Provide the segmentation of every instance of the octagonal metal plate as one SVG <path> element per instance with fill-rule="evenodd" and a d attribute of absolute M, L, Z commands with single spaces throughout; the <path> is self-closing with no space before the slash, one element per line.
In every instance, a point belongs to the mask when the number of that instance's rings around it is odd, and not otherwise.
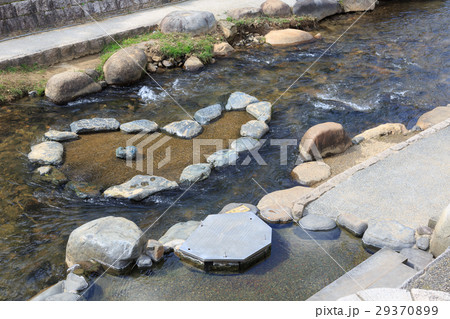
<path fill-rule="evenodd" d="M 249 212 L 241 213 L 225 214 L 209 215 L 181 246 L 180 251 L 184 254 L 204 262 L 244 262 L 253 256 L 266 249 L 271 245 L 272 235 L 272 228 L 254 214 Z"/>

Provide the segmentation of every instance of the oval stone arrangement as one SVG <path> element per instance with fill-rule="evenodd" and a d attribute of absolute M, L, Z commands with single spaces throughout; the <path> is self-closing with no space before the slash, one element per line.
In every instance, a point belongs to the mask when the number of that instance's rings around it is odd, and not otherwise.
<path fill-rule="evenodd" d="M 100 132 L 110 132 L 119 130 L 125 134 L 150 134 L 159 130 L 168 135 L 183 139 L 191 139 L 200 135 L 203 131 L 203 125 L 207 125 L 221 117 L 224 111 L 244 111 L 256 118 L 242 125 L 240 131 L 241 137 L 231 143 L 230 149 L 222 149 L 210 155 L 205 163 L 191 164 L 183 170 L 179 179 L 180 183 L 189 184 L 206 179 L 214 168 L 219 168 L 231 165 L 235 165 L 239 157 L 239 153 L 256 149 L 262 146 L 260 139 L 269 131 L 268 123 L 271 119 L 272 104 L 266 101 L 260 101 L 255 97 L 242 92 L 234 92 L 230 96 L 224 108 L 219 104 L 214 104 L 199 110 L 194 114 L 194 119 L 177 121 L 168 124 L 161 128 L 155 122 L 145 119 L 141 119 L 122 124 L 114 118 L 103 118 L 81 119 L 70 124 L 70 132 L 51 130 L 44 134 L 48 141 L 32 146 L 28 157 L 31 162 L 40 166 L 50 165 L 57 166 L 62 164 L 64 160 L 64 147 L 62 142 L 69 142 L 80 138 L 79 134 L 86 134 Z M 160 191 L 175 189 L 179 187 L 178 183 L 159 176 L 140 175 L 138 174 L 122 184 L 109 187 L 103 194 L 106 198 L 126 199 L 140 201 Z M 134 160 L 137 156 L 137 148 L 132 145 L 111 150 L 111 157 L 115 153 L 116 157 L 127 160 Z M 39 170 L 39 176 L 43 175 Z"/>

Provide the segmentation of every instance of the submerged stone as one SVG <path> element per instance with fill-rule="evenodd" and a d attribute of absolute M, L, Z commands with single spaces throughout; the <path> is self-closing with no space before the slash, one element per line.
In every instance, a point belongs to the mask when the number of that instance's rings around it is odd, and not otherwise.
<path fill-rule="evenodd" d="M 67 183 L 68 181 L 67 177 L 59 170 L 57 168 L 50 166 L 42 166 L 44 167 L 39 167 L 34 173 L 32 179 L 35 181 L 39 182 L 50 183 L 56 186 L 58 186 Z"/>
<path fill-rule="evenodd" d="M 63 161 L 63 157 L 64 149 L 62 144 L 54 141 L 50 141 L 48 142 L 43 142 L 39 144 L 35 145 L 31 147 L 31 151 L 28 155 L 28 159 L 33 163 L 41 164 L 46 165 L 60 165 Z"/>
<path fill-rule="evenodd" d="M 156 131 L 158 128 L 158 124 L 154 122 L 149 120 L 141 119 L 142 120 L 137 120 L 125 123 L 120 125 L 120 130 L 126 133 L 150 133 Z"/>
<path fill-rule="evenodd" d="M 241 126 L 240 135 L 244 137 L 246 136 L 258 139 L 262 138 L 269 130 L 269 128 L 267 124 L 261 121 L 256 120 L 252 120 Z"/>
<path fill-rule="evenodd" d="M 70 191 L 74 192 L 77 197 L 84 199 L 97 197 L 101 195 L 99 187 L 86 182 L 70 181 L 66 186 L 66 190 L 70 190 Z"/>
<path fill-rule="evenodd" d="M 272 104 L 269 102 L 256 102 L 258 103 L 253 103 L 249 105 L 246 107 L 246 111 L 253 116 L 259 121 L 266 122 L 266 123 L 270 121 L 271 119 Z"/>
<path fill-rule="evenodd" d="M 116 156 L 117 158 L 133 160 L 135 159 L 137 154 L 137 150 L 136 146 L 126 146 L 125 148 L 123 147 L 118 147 L 116 150 Z"/>
<path fill-rule="evenodd" d="M 87 133 L 98 132 L 111 131 L 115 131 L 119 129 L 120 123 L 116 119 L 112 118 L 94 118 L 90 119 L 84 119 L 76 121 L 70 124 L 71 131 L 77 133 Z"/>
<path fill-rule="evenodd" d="M 180 121 L 176 121 L 164 126 L 162 130 L 168 134 L 177 136 L 178 137 L 186 139 L 191 139 L 199 135 L 203 130 L 202 126 L 198 122 L 191 120 L 184 120 Z"/>
<path fill-rule="evenodd" d="M 187 166 L 183 171 L 180 177 L 180 183 L 184 183 L 186 182 L 191 183 L 203 180 L 209 177 L 209 176 L 211 172 L 211 164 L 201 163 L 197 164 L 195 164 Z"/>
<path fill-rule="evenodd" d="M 50 130 L 44 134 L 45 138 L 49 139 L 50 140 L 59 142 L 64 141 L 68 141 L 78 139 L 79 137 L 76 133 L 72 132 L 67 132 L 54 130 Z"/>
<path fill-rule="evenodd" d="M 203 125 L 207 124 L 221 116 L 222 112 L 222 106 L 219 104 L 214 104 L 199 110 L 194 114 L 194 118 L 199 124 Z"/>
<path fill-rule="evenodd" d="M 258 102 L 258 99 L 252 96 L 242 92 L 235 92 L 230 95 L 230 96 L 225 107 L 225 109 L 229 111 L 232 110 L 242 110 L 246 108 L 249 104 Z"/>
<path fill-rule="evenodd" d="M 234 150 L 227 149 L 223 149 L 216 152 L 211 155 L 207 158 L 207 162 L 214 166 L 215 167 L 221 167 L 231 165 L 235 165 L 239 156 L 238 153 Z"/>

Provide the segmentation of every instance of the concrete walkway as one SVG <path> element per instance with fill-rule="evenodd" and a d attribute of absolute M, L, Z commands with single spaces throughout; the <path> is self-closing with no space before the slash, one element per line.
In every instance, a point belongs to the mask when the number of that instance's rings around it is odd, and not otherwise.
<path fill-rule="evenodd" d="M 200 0 L 193 0 L 158 8 L 154 8 L 126 15 L 115 17 L 100 21 L 97 23 L 93 22 L 71 27 L 63 28 L 47 32 L 40 33 L 6 41 L 0 42 L 0 69 L 8 65 L 18 65 L 22 63 L 31 62 L 24 58 L 28 56 L 35 57 L 36 63 L 46 63 L 46 60 L 60 62 L 67 61 L 71 59 L 83 56 L 76 55 L 72 57 L 70 51 L 71 46 L 82 46 L 90 41 L 105 37 L 113 36 L 116 40 L 133 34 L 132 30 L 145 30 L 146 27 L 157 25 L 164 16 L 173 11 L 178 10 L 198 10 L 209 11 L 215 14 L 217 19 L 226 18 L 225 12 L 232 9 L 246 7 L 259 6 L 266 0 L 227 0 L 222 1 Z M 103 45 L 98 45 L 85 48 L 85 55 L 99 53 Z M 51 53 L 52 49 L 65 47 L 65 52 Z M 47 58 L 40 58 L 39 53 L 49 52 Z M 283 0 L 291 6 L 295 4 L 295 0 Z"/>

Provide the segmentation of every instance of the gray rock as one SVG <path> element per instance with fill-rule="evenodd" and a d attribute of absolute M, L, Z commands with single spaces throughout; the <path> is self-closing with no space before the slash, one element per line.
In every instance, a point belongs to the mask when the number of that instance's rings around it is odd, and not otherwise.
<path fill-rule="evenodd" d="M 416 301 L 450 301 L 450 293 L 444 292 L 445 291 L 440 291 L 420 289 L 411 289 L 411 295 L 413 300 Z"/>
<path fill-rule="evenodd" d="M 416 245 L 420 250 L 424 250 L 424 251 L 428 250 L 430 243 L 430 237 L 425 235 L 423 236 L 419 236 L 416 240 Z"/>
<path fill-rule="evenodd" d="M 227 40 L 229 41 L 233 40 L 237 33 L 237 28 L 235 24 L 229 21 L 225 20 L 222 20 L 218 22 L 218 25 L 220 29 L 224 35 Z"/>
<path fill-rule="evenodd" d="M 123 147 L 118 147 L 116 150 L 116 156 L 117 158 L 134 160 L 136 158 L 137 152 L 137 148 L 134 146 L 126 146 L 125 148 Z"/>
<path fill-rule="evenodd" d="M 302 185 L 311 186 L 326 179 L 331 176 L 331 169 L 326 163 L 322 162 L 312 161 L 314 162 L 306 162 L 299 165 L 295 167 L 291 173 L 292 178 Z"/>
<path fill-rule="evenodd" d="M 177 136 L 178 137 L 186 139 L 191 139 L 197 136 L 202 133 L 203 129 L 201 125 L 195 121 L 191 120 L 183 120 L 179 121 L 173 122 L 163 127 L 162 130 L 168 134 Z"/>
<path fill-rule="evenodd" d="M 225 206 L 222 209 L 219 213 L 219 214 L 223 214 L 236 213 L 250 212 L 254 214 L 258 214 L 259 213 L 259 209 L 255 206 L 251 204 L 245 203 L 230 203 Z"/>
<path fill-rule="evenodd" d="M 107 267 L 120 272 L 124 270 L 142 254 L 146 241 L 145 236 L 138 226 L 125 218 L 109 216 L 102 218 L 93 220 L 77 228 L 70 234 L 66 249 L 66 263 L 69 267 L 81 262 L 93 260 Z"/>
<path fill-rule="evenodd" d="M 280 0 L 268 0 L 261 4 L 261 9 L 264 14 L 268 16 L 275 17 L 287 17 L 291 16 L 292 12 L 291 11 L 291 7 L 287 4 Z"/>
<path fill-rule="evenodd" d="M 221 116 L 222 112 L 222 108 L 220 104 L 215 104 L 198 110 L 194 115 L 194 119 L 202 125 L 203 125 L 207 124 Z"/>
<path fill-rule="evenodd" d="M 369 0 L 341 0 L 341 5 L 343 6 L 344 12 L 355 12 L 360 11 L 373 10 L 375 7 L 375 2 L 377 1 Z"/>
<path fill-rule="evenodd" d="M 266 122 L 266 123 L 270 121 L 271 119 L 272 104 L 269 102 L 257 102 L 255 103 L 249 104 L 246 108 L 246 110 L 249 114 L 253 116 L 259 121 Z"/>
<path fill-rule="evenodd" d="M 351 140 L 352 142 L 352 144 L 357 145 L 358 145 L 366 139 L 362 136 L 356 136 Z"/>
<path fill-rule="evenodd" d="M 411 248 L 415 243 L 414 230 L 401 224 L 396 221 L 377 221 L 375 222 L 370 222 L 363 236 L 363 244 L 369 248 L 374 249 L 388 247 L 394 250 L 399 251 L 405 248 Z"/>
<path fill-rule="evenodd" d="M 63 293 L 53 295 L 46 298 L 45 301 L 76 301 L 80 300 L 81 296 L 77 294 L 67 292 L 63 292 Z"/>
<path fill-rule="evenodd" d="M 97 81 L 100 76 L 100 74 L 94 69 L 93 69 L 87 68 L 89 69 L 85 69 L 84 73 L 90 77 L 95 81 Z"/>
<path fill-rule="evenodd" d="M 64 280 L 61 281 L 39 293 L 30 299 L 32 301 L 43 301 L 47 298 L 54 295 L 60 294 L 64 292 Z"/>
<path fill-rule="evenodd" d="M 147 61 L 147 57 L 143 49 L 135 47 L 128 47 L 120 50 L 113 54 L 106 62 L 103 67 L 103 70 L 107 84 L 112 85 L 126 85 L 134 83 L 140 79 L 146 67 Z"/>
<path fill-rule="evenodd" d="M 177 223 L 167 230 L 167 231 L 158 241 L 165 246 L 170 242 L 175 241 L 173 240 L 185 241 L 190 235 L 190 234 L 202 223 L 198 221 L 189 221 L 185 222 Z"/>
<path fill-rule="evenodd" d="M 158 241 L 151 239 L 147 241 L 147 244 L 145 250 L 145 254 L 150 257 L 153 262 L 157 262 L 161 261 L 164 255 L 164 245 Z"/>
<path fill-rule="evenodd" d="M 239 8 L 231 10 L 227 12 L 228 16 L 234 19 L 238 20 L 244 18 L 248 18 L 261 16 L 262 12 L 261 8 L 253 7 L 245 7 L 243 8 Z"/>
<path fill-rule="evenodd" d="M 251 137 L 241 137 L 231 143 L 230 148 L 235 151 L 239 153 L 241 152 L 248 151 L 259 148 L 261 146 L 261 142 Z"/>
<path fill-rule="evenodd" d="M 198 57 L 194 56 L 191 56 L 185 61 L 183 65 L 183 69 L 187 71 L 197 71 L 204 67 L 203 63 L 201 61 Z"/>
<path fill-rule="evenodd" d="M 230 95 L 230 96 L 225 107 L 225 109 L 229 111 L 232 110 L 242 110 L 246 108 L 249 104 L 259 102 L 258 99 L 245 93 L 241 92 L 235 92 Z"/>
<path fill-rule="evenodd" d="M 126 133 L 150 133 L 155 132 L 158 128 L 158 124 L 154 122 L 149 120 L 141 119 L 142 120 L 137 120 L 125 123 L 121 125 L 120 126 L 120 130 Z"/>
<path fill-rule="evenodd" d="M 446 207 L 446 208 L 441 215 L 438 220 L 431 238 L 430 248 L 430 252 L 436 257 L 443 253 L 450 245 L 450 205 Z"/>
<path fill-rule="evenodd" d="M 52 101 L 57 104 L 63 104 L 72 101 L 81 96 L 101 91 L 101 86 L 93 81 L 91 77 L 82 72 L 69 71 L 61 73 L 52 76 L 47 82 L 45 90 L 45 95 Z"/>
<path fill-rule="evenodd" d="M 433 231 L 434 230 L 430 227 L 426 226 L 421 226 L 416 229 L 416 233 L 420 236 L 425 235 L 432 235 Z"/>
<path fill-rule="evenodd" d="M 231 165 L 235 165 L 239 156 L 237 152 L 233 150 L 228 149 L 224 149 L 215 152 L 207 158 L 207 162 L 214 166 L 215 167 L 221 167 Z"/>
<path fill-rule="evenodd" d="M 128 199 L 131 200 L 139 201 L 153 194 L 161 191 L 174 189 L 178 188 L 178 184 L 174 181 L 170 181 L 162 177 L 156 176 L 141 175 L 137 175 L 128 181 L 122 184 L 110 187 L 104 192 L 104 196 L 108 198 Z"/>
<path fill-rule="evenodd" d="M 43 142 L 39 144 L 35 145 L 31 147 L 31 151 L 28 155 L 28 159 L 33 163 L 45 165 L 60 165 L 63 161 L 63 157 L 64 149 L 62 144 L 52 141 L 47 142 Z"/>
<path fill-rule="evenodd" d="M 64 282 L 64 292 L 73 293 L 75 294 L 81 291 L 82 291 L 88 287 L 88 283 L 86 281 L 84 277 L 80 276 L 77 275 L 71 272 L 70 272 Z"/>
<path fill-rule="evenodd" d="M 259 215 L 261 219 L 268 223 L 278 223 L 283 224 L 292 222 L 293 218 L 291 209 L 289 207 L 285 206 L 275 205 L 277 206 L 267 207 L 261 208 Z"/>
<path fill-rule="evenodd" d="M 252 120 L 248 122 L 241 126 L 240 134 L 244 137 L 246 136 L 258 139 L 262 138 L 269 130 L 269 128 L 267 124 L 261 121 L 256 120 Z"/>
<path fill-rule="evenodd" d="M 149 256 L 145 255 L 142 255 L 137 259 L 136 264 L 139 269 L 146 269 L 151 268 L 153 263 L 151 258 Z"/>
<path fill-rule="evenodd" d="M 176 252 L 185 241 L 186 240 L 178 239 L 174 239 L 164 244 L 164 252 L 165 254 L 174 251 Z"/>
<path fill-rule="evenodd" d="M 84 119 L 73 122 L 70 125 L 71 131 L 77 133 L 77 134 L 82 133 L 102 132 L 105 131 L 115 131 L 119 129 L 120 123 L 116 119 L 112 118 L 93 118 L 91 119 Z"/>
<path fill-rule="evenodd" d="M 341 12 L 341 8 L 337 0 L 298 0 L 293 7 L 293 11 L 294 15 L 303 16 L 311 16 L 317 18 L 317 20 L 321 20 L 329 16 L 334 15 Z"/>
<path fill-rule="evenodd" d="M 310 214 L 306 216 L 302 218 L 301 217 L 299 224 L 303 229 L 313 231 L 325 231 L 334 229 L 336 227 L 336 223 L 330 218 L 326 216 L 311 214 Z"/>
<path fill-rule="evenodd" d="M 337 224 L 341 227 L 345 229 L 357 237 L 362 237 L 368 226 L 367 222 L 352 214 L 344 213 L 345 214 L 340 214 L 337 218 Z"/>
<path fill-rule="evenodd" d="M 424 269 L 433 259 L 433 255 L 424 251 L 416 249 L 410 248 L 405 248 L 400 251 L 400 254 L 408 258 L 405 264 L 413 268 L 418 271 Z"/>
<path fill-rule="evenodd" d="M 191 183 L 203 180 L 209 177 L 209 176 L 211 172 L 211 164 L 200 163 L 199 164 L 195 164 L 187 166 L 183 171 L 180 177 L 180 183 Z"/>
<path fill-rule="evenodd" d="M 174 11 L 165 16 L 161 21 L 159 25 L 162 33 L 189 33 L 193 35 L 198 35 L 205 34 L 214 29 L 216 25 L 216 21 L 213 13 L 206 11 L 186 11 Z"/>
<path fill-rule="evenodd" d="M 62 141 L 66 141 L 75 140 L 79 138 L 79 137 L 76 133 L 72 132 L 67 132 L 54 130 L 50 130 L 44 134 L 45 138 L 49 139 L 49 140 L 61 142 Z"/>

